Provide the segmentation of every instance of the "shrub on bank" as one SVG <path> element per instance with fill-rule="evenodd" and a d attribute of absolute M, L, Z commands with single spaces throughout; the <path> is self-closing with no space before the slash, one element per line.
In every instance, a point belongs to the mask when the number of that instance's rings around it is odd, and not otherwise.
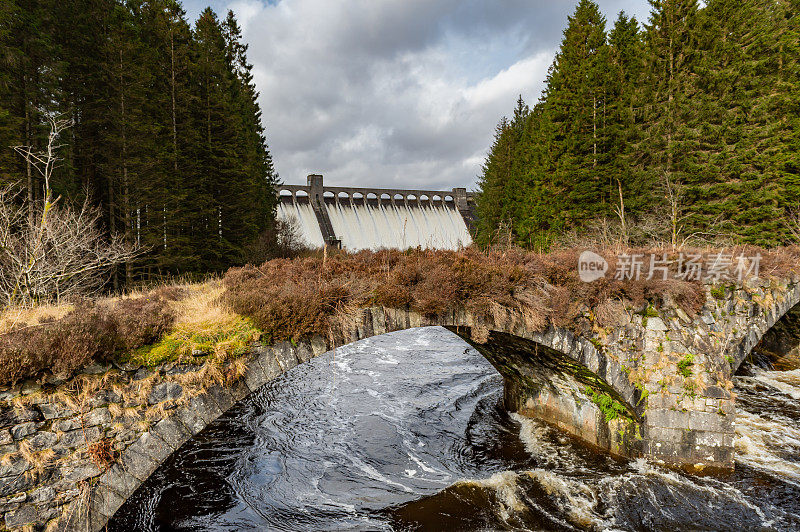
<path fill-rule="evenodd" d="M 297 339 L 314 334 L 332 334 L 360 307 L 376 305 L 394 308 L 407 308 L 430 317 L 440 316 L 457 308 L 464 308 L 475 315 L 490 318 L 511 310 L 523 317 L 530 328 L 540 330 L 549 324 L 568 327 L 585 326 L 587 316 L 602 326 L 612 325 L 627 311 L 661 305 L 666 299 L 675 303 L 691 316 L 695 316 L 705 302 L 705 288 L 701 280 L 682 280 L 673 276 L 663 279 L 656 275 L 649 279 L 649 264 L 643 263 L 639 279 L 615 280 L 617 253 L 604 253 L 610 271 L 606 277 L 590 283 L 580 281 L 577 262 L 582 250 L 562 250 L 546 254 L 532 253 L 514 249 L 485 251 L 469 248 L 461 251 L 428 251 L 424 250 L 364 252 L 309 256 L 292 260 L 276 259 L 257 266 L 230 269 L 222 281 L 226 289 L 221 300 L 238 314 L 249 317 L 271 339 Z M 769 251 L 748 246 L 727 250 L 730 255 L 762 256 L 761 276 L 792 274 L 800 256 L 799 248 L 785 248 Z M 676 260 L 679 253 L 653 249 L 626 250 L 627 254 L 669 256 Z M 711 250 L 691 250 L 697 254 Z"/>
<path fill-rule="evenodd" d="M 61 319 L 30 326 L 22 325 L 0 336 L 0 383 L 13 382 L 37 376 L 42 370 L 49 370 L 58 375 L 68 375 L 93 361 L 108 362 L 120 353 L 154 342 L 168 331 L 175 319 L 175 315 L 164 298 L 150 295 L 141 298 L 122 300 L 112 304 L 101 304 L 83 301 Z"/>

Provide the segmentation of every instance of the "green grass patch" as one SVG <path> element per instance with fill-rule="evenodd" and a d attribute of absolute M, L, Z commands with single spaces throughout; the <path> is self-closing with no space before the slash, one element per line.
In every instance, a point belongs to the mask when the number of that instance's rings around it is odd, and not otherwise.
<path fill-rule="evenodd" d="M 155 344 L 138 349 L 130 353 L 128 362 L 149 367 L 157 366 L 166 362 L 188 357 L 201 360 L 213 356 L 220 360 L 236 358 L 248 352 L 252 343 L 260 338 L 261 333 L 248 318 L 237 317 L 223 322 L 210 322 L 180 326 L 173 332 Z"/>
<path fill-rule="evenodd" d="M 685 378 L 692 377 L 692 369 L 691 369 L 694 364 L 693 359 L 695 355 L 688 353 L 679 361 L 677 365 L 679 373 Z"/>

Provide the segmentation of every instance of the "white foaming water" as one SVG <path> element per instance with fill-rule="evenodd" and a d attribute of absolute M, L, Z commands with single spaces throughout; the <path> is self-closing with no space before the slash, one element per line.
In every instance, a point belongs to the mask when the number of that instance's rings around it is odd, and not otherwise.
<path fill-rule="evenodd" d="M 756 379 L 767 385 L 775 388 L 796 400 L 800 400 L 800 369 L 788 371 L 770 371 L 759 369 L 755 369 Z"/>
<path fill-rule="evenodd" d="M 736 437 L 734 442 L 737 453 L 737 460 L 758 469 L 777 476 L 800 487 L 800 462 L 786 459 L 787 454 L 797 456 L 800 452 L 800 429 L 796 422 L 776 412 L 768 416 L 755 414 L 739 408 L 737 412 Z M 754 381 L 774 389 L 795 400 L 800 399 L 800 370 L 784 371 L 769 371 L 756 369 L 754 378 L 742 379 L 741 385 L 746 385 L 747 380 Z M 773 400 L 777 406 L 784 402 L 779 395 L 774 395 Z"/>
<path fill-rule="evenodd" d="M 471 244 L 471 238 L 462 216 L 454 207 L 441 204 L 424 204 L 406 203 L 388 204 L 353 203 L 339 201 L 325 204 L 336 237 L 341 240 L 342 248 L 351 251 L 368 249 L 375 250 L 385 248 L 407 249 L 413 246 L 431 249 L 456 249 Z M 312 246 L 323 246 L 323 239 L 314 213 L 309 203 L 295 204 L 280 202 L 278 215 L 285 218 L 293 214 L 299 221 L 302 234 L 307 243 Z"/>
<path fill-rule="evenodd" d="M 324 243 L 323 237 L 317 220 L 310 203 L 285 203 L 281 200 L 278 204 L 277 214 L 278 218 L 285 220 L 295 220 L 300 231 L 305 244 L 311 247 L 322 247 Z"/>

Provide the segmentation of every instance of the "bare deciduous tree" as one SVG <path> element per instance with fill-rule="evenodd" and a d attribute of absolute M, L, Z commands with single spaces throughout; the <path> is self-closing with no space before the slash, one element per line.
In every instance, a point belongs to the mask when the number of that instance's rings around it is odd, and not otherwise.
<path fill-rule="evenodd" d="M 119 235 L 105 236 L 100 225 L 101 213 L 86 199 L 79 209 L 59 203 L 59 198 L 52 198 L 51 179 L 58 162 L 59 135 L 73 123 L 55 115 L 47 115 L 51 126 L 46 148 L 40 152 L 29 146 L 13 146 L 42 177 L 44 184 L 44 193 L 41 203 L 25 197 L 14 186 L 0 188 L 0 302 L 6 305 L 28 305 L 47 300 L 56 300 L 70 296 L 90 294 L 100 289 L 107 280 L 111 269 L 136 257 L 141 251 L 129 245 Z"/>

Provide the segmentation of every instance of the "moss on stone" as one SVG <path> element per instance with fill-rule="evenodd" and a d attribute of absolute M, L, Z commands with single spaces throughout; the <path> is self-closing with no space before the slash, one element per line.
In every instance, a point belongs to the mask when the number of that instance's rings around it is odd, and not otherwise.
<path fill-rule="evenodd" d="M 626 407 L 621 403 L 613 398 L 607 392 L 597 393 L 591 387 L 587 386 L 585 392 L 590 398 L 592 402 L 598 406 L 603 413 L 606 421 L 607 422 L 611 421 L 620 417 L 630 418 Z"/>

